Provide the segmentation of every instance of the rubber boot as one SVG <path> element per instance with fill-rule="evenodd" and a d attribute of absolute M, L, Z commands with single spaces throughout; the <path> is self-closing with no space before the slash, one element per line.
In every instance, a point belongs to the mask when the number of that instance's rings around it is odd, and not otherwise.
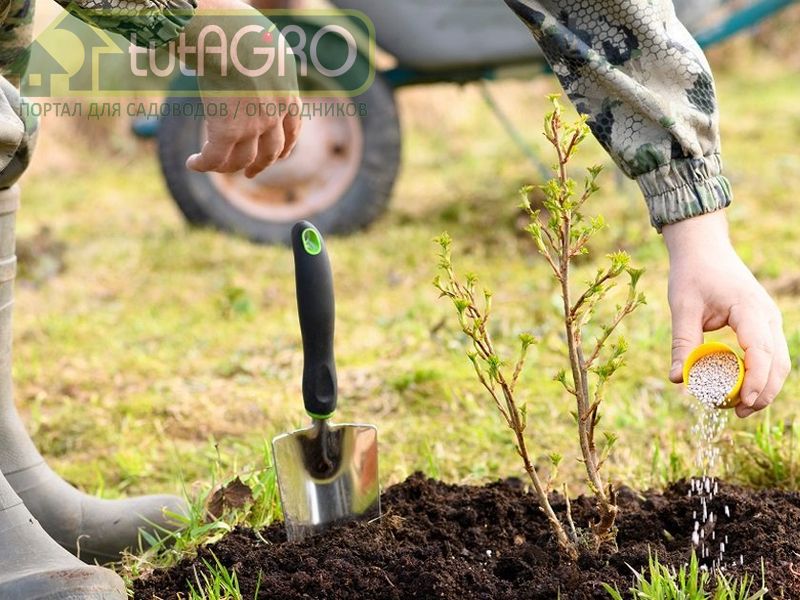
<path fill-rule="evenodd" d="M 68 552 L 47 535 L 0 473 L 0 597 L 4 600 L 125 600 L 127 596 L 124 582 L 113 572 L 104 568 L 86 565 Z"/>
<path fill-rule="evenodd" d="M 185 502 L 173 496 L 149 496 L 118 500 L 105 500 L 84 494 L 65 482 L 48 467 L 26 432 L 14 405 L 11 372 L 11 316 L 13 301 L 13 282 L 16 264 L 14 235 L 16 210 L 19 203 L 19 187 L 0 191 L 0 470 L 10 485 L 49 536 L 70 552 L 89 563 L 105 563 L 118 560 L 123 549 L 139 549 L 141 528 L 153 533 L 158 528 L 175 529 L 175 524 L 164 512 L 181 513 L 186 511 Z"/>

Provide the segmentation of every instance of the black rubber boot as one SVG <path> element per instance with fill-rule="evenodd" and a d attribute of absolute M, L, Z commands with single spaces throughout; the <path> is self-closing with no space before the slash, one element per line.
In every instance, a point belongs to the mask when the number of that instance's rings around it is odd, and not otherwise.
<path fill-rule="evenodd" d="M 185 504 L 180 498 L 172 496 L 150 496 L 110 501 L 87 495 L 70 486 L 48 467 L 27 434 L 14 405 L 11 375 L 11 316 L 13 301 L 13 284 L 16 262 L 14 246 L 14 220 L 19 201 L 19 188 L 15 186 L 0 192 L 0 470 L 10 485 L 45 531 L 62 546 L 85 561 L 105 563 L 117 560 L 124 549 L 139 549 L 139 528 L 153 532 L 156 526 L 171 529 L 176 525 L 164 512 L 185 513 Z M 5 544 L 0 537 L 0 549 Z M 0 561 L 6 558 L 0 552 Z"/>
<path fill-rule="evenodd" d="M 99 567 L 86 565 L 69 553 L 48 536 L 0 474 L 0 598 L 6 600 L 123 600 L 127 598 L 124 583 L 113 571 Z"/>

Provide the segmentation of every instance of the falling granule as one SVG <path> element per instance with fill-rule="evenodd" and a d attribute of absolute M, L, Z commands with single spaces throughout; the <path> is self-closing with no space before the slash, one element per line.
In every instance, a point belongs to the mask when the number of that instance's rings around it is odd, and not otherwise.
<path fill-rule="evenodd" d="M 691 429 L 697 444 L 696 464 L 702 476 L 693 478 L 689 494 L 700 496 L 701 517 L 700 522 L 696 520 L 692 539 L 694 546 L 698 547 L 700 558 L 709 558 L 712 551 L 706 541 L 716 539 L 715 530 L 718 521 L 709 504 L 719 492 L 719 485 L 713 474 L 719 458 L 719 449 L 716 442 L 727 423 L 727 413 L 719 409 L 725 405 L 728 396 L 738 381 L 740 365 L 736 356 L 728 352 L 720 352 L 710 354 L 698 360 L 690 369 L 687 384 L 688 391 L 699 401 L 695 404 L 696 425 Z M 727 540 L 718 546 L 718 556 L 714 557 L 712 567 L 721 568 Z M 724 511 L 725 517 L 730 517 L 730 509 L 726 505 Z M 697 519 L 697 510 L 692 515 Z"/>

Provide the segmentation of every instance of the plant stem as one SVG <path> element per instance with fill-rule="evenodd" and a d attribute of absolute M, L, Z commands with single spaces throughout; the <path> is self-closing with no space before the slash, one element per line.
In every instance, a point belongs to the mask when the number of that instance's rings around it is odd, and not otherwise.
<path fill-rule="evenodd" d="M 516 449 L 523 462 L 525 470 L 534 488 L 540 508 L 545 514 L 556 537 L 558 543 L 562 550 L 573 560 L 578 559 L 578 552 L 575 544 L 576 540 L 570 540 L 562 524 L 555 513 L 549 501 L 547 491 L 540 478 L 537 470 L 530 458 L 524 434 L 525 426 L 521 418 L 520 411 L 514 396 L 514 385 L 508 383 L 502 371 L 498 371 L 496 378 L 501 390 L 505 404 L 505 411 L 501 407 L 495 391 L 482 376 L 483 384 L 492 396 L 506 418 L 509 428 L 514 432 Z M 477 320 L 480 343 L 473 337 L 479 352 L 484 359 L 494 355 L 494 347 L 489 333 L 486 329 L 486 318 L 481 316 L 479 310 L 472 302 L 467 310 L 471 313 L 471 317 Z M 518 377 L 522 363 L 522 359 L 515 369 L 514 380 Z M 473 300 L 471 292 L 466 291 L 469 298 Z"/>
<path fill-rule="evenodd" d="M 575 327 L 576 315 L 571 301 L 570 278 L 570 265 L 573 254 L 571 245 L 572 233 L 572 209 L 567 206 L 569 192 L 566 165 L 578 134 L 575 133 L 565 151 L 561 144 L 559 113 L 554 113 L 552 127 L 553 135 L 549 139 L 556 151 L 558 159 L 558 177 L 561 193 L 560 204 L 562 208 L 558 253 L 559 267 L 558 279 L 560 283 L 567 343 L 577 407 L 577 424 L 581 453 L 589 482 L 598 501 L 600 512 L 600 521 L 593 525 L 594 532 L 601 543 L 614 538 L 614 525 L 618 509 L 611 499 L 613 495 L 610 489 L 608 494 L 599 468 L 594 436 L 595 416 L 596 408 L 591 407 L 588 380 L 588 367 L 584 355 L 580 328 Z"/>

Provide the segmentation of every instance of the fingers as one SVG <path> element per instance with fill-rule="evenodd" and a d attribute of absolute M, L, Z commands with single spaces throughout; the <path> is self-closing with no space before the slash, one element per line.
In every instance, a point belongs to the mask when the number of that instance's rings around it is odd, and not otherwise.
<path fill-rule="evenodd" d="M 269 129 L 257 139 L 257 155 L 248 165 L 245 171 L 245 176 L 249 178 L 255 177 L 259 173 L 278 160 L 284 150 L 285 142 L 284 131 L 282 127 L 278 126 Z"/>
<path fill-rule="evenodd" d="M 765 391 L 770 392 L 767 388 L 773 368 L 773 362 L 775 355 L 775 343 L 772 324 L 769 315 L 760 307 L 754 306 L 736 305 L 731 311 L 729 323 L 736 333 L 740 346 L 745 350 L 745 376 L 740 395 L 741 401 L 737 411 L 738 415 L 751 414 L 756 410 L 755 406 Z"/>
<path fill-rule="evenodd" d="M 302 121 L 298 109 L 297 116 L 286 115 L 282 122 L 282 126 L 271 127 L 260 137 L 258 156 L 256 160 L 246 169 L 245 174 L 250 179 L 279 160 L 286 158 L 290 155 L 296 144 L 300 134 Z M 294 101 L 300 103 L 299 98 Z"/>
<path fill-rule="evenodd" d="M 249 166 L 257 159 L 259 147 L 259 140 L 253 136 L 250 136 L 237 143 L 234 147 L 225 163 L 215 170 L 219 172 L 228 173 L 233 173 Z"/>
<path fill-rule="evenodd" d="M 670 380 L 674 383 L 681 383 L 683 379 L 683 366 L 690 352 L 703 342 L 703 331 L 702 314 L 695 303 L 687 303 L 683 305 L 675 305 L 672 310 L 672 363 L 670 373 Z"/>
<path fill-rule="evenodd" d="M 190 156 L 186 162 L 187 168 L 200 172 L 206 172 L 215 170 L 226 163 L 229 155 L 233 149 L 233 143 L 223 143 L 216 140 L 210 139 L 204 143 L 201 152 Z"/>
<path fill-rule="evenodd" d="M 283 123 L 284 137 L 284 148 L 279 158 L 283 159 L 289 156 L 297 143 L 301 130 L 302 120 L 299 115 L 302 113 L 302 101 L 298 98 L 294 98 L 293 103 L 298 105 L 297 116 L 292 116 L 288 114 L 284 119 Z"/>
<path fill-rule="evenodd" d="M 282 159 L 287 157 L 290 155 L 297 143 L 301 130 L 302 121 L 300 117 L 287 116 L 284 120 L 283 125 L 285 141 L 283 151 L 279 158 Z"/>
<path fill-rule="evenodd" d="M 189 157 L 186 162 L 187 168 L 201 172 L 215 171 L 222 173 L 231 173 L 244 170 L 246 176 L 252 178 L 279 159 L 287 157 L 295 146 L 301 130 L 300 100 L 296 98 L 291 102 L 298 105 L 298 110 L 286 111 L 282 118 L 268 118 L 261 115 L 257 117 L 240 117 L 234 122 L 231 118 L 206 121 L 208 132 L 207 140 L 200 152 Z"/>
<path fill-rule="evenodd" d="M 763 389 L 751 405 L 745 402 L 746 393 L 743 388 L 742 400 L 736 409 L 737 415 L 742 418 L 746 418 L 770 405 L 774 400 L 782 388 L 791 369 L 791 361 L 787 344 L 783 330 L 779 312 L 770 322 L 770 332 L 772 337 L 773 347 L 772 361 L 767 381 Z"/>

